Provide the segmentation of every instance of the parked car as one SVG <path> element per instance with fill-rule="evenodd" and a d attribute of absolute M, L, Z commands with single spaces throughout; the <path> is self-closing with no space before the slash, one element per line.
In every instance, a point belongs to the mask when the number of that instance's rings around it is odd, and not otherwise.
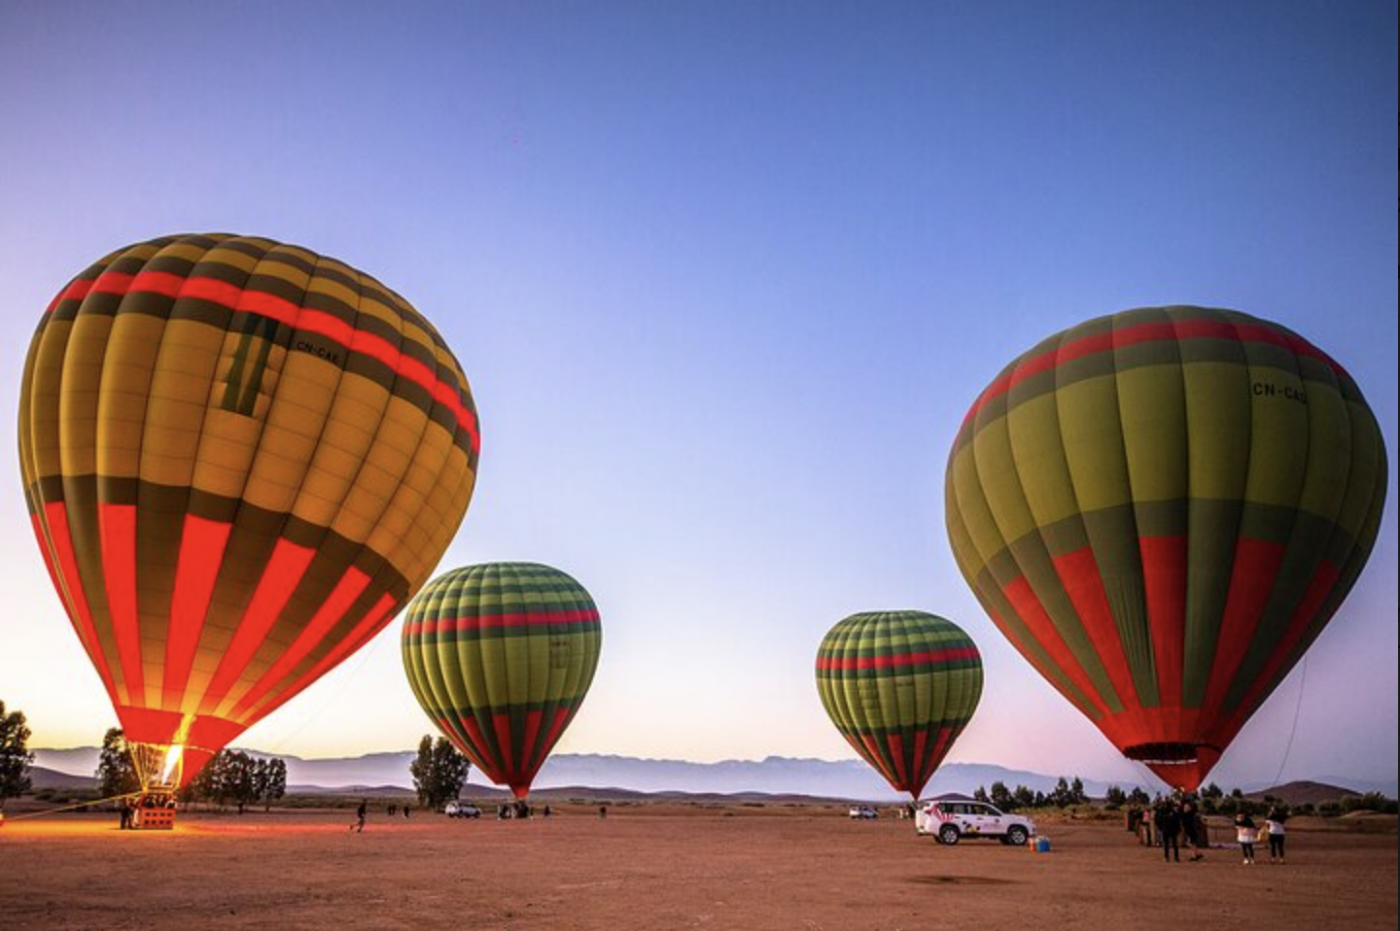
<path fill-rule="evenodd" d="M 475 819 L 480 817 L 482 813 L 480 808 L 470 802 L 462 801 L 450 801 L 444 807 L 444 813 L 450 817 L 459 818 L 468 818 Z"/>
<path fill-rule="evenodd" d="M 933 835 L 941 844 L 954 845 L 964 838 L 995 838 L 1005 844 L 1023 846 L 1036 832 L 1033 820 L 1019 815 L 1004 813 L 990 804 L 959 798 L 937 798 L 923 804 L 916 813 L 916 830 L 921 834 Z"/>
<path fill-rule="evenodd" d="M 878 818 L 878 812 L 873 806 L 865 805 L 851 806 L 848 814 L 851 819 L 864 820 L 873 820 Z"/>

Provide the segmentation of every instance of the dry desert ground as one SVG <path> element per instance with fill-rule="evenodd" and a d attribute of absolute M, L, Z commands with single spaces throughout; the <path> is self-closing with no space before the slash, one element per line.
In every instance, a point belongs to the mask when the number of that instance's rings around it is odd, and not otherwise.
<path fill-rule="evenodd" d="M 1167 864 L 1114 823 L 1044 823 L 1053 850 L 1047 855 L 980 840 L 946 848 L 916 834 L 907 820 L 850 821 L 841 807 L 650 804 L 616 806 L 601 820 L 593 807 L 563 805 L 553 819 L 461 821 L 417 812 L 409 821 L 374 812 L 363 835 L 350 832 L 348 811 L 184 814 L 174 833 L 118 832 L 114 816 L 66 815 L 11 822 L 0 830 L 0 926 L 10 931 L 80 929 L 453 929 L 457 931 L 640 931 L 682 929 L 881 931 L 937 929 L 1181 929 L 1393 929 L 1397 927 L 1397 842 L 1393 819 L 1371 834 L 1323 824 L 1295 826 L 1288 866 L 1242 866 L 1234 850 L 1214 849 L 1202 863 Z"/>

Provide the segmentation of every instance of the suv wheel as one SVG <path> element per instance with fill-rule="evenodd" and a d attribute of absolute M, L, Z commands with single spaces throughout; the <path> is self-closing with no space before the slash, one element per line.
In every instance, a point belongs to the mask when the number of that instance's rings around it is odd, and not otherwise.
<path fill-rule="evenodd" d="M 956 826 L 949 824 L 940 827 L 937 837 L 942 844 L 951 846 L 957 844 L 960 838 L 960 831 Z"/>
<path fill-rule="evenodd" d="M 1013 825 L 1008 830 L 1006 836 L 1006 840 L 1010 845 L 1019 846 L 1024 846 L 1027 842 L 1029 836 L 1027 831 L 1023 826 L 1017 825 Z"/>

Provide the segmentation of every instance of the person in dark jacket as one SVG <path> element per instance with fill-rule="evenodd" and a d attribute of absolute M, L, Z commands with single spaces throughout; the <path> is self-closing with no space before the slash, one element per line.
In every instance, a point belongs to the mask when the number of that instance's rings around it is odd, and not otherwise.
<path fill-rule="evenodd" d="M 1180 816 L 1182 833 L 1186 844 L 1192 849 L 1191 860 L 1196 861 L 1203 859 L 1204 842 L 1202 837 L 1201 818 L 1197 802 L 1193 794 L 1183 794 L 1180 805 Z"/>
<path fill-rule="evenodd" d="M 1163 850 L 1165 862 L 1180 862 L 1179 837 L 1181 826 L 1180 811 L 1172 800 L 1168 799 L 1162 801 L 1155 810 L 1153 820 Z"/>

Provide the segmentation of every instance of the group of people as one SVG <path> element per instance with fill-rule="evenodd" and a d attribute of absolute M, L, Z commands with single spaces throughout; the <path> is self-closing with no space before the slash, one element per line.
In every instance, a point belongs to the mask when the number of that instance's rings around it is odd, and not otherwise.
<path fill-rule="evenodd" d="M 1209 846 L 1208 831 L 1195 795 L 1183 792 L 1171 797 L 1159 797 L 1149 811 L 1133 810 L 1129 811 L 1129 827 L 1137 831 L 1144 846 L 1161 847 L 1165 862 L 1180 862 L 1183 844 L 1191 851 L 1190 860 L 1202 861 Z M 1270 863 L 1285 863 L 1285 847 L 1287 810 L 1274 804 L 1265 816 L 1262 830 L 1250 814 L 1243 811 L 1235 815 L 1234 826 L 1244 865 L 1251 865 L 1256 862 L 1255 846 L 1260 842 L 1261 834 L 1267 837 Z"/>
<path fill-rule="evenodd" d="M 1209 847 L 1205 824 L 1200 814 L 1198 803 L 1194 795 L 1183 793 L 1178 796 L 1159 798 L 1153 808 L 1150 823 L 1156 834 L 1157 844 L 1161 847 L 1165 861 L 1180 862 L 1181 841 L 1192 851 L 1190 859 L 1196 861 L 1204 859 L 1204 850 Z"/>
<path fill-rule="evenodd" d="M 498 805 L 497 818 L 501 820 L 518 819 L 526 819 L 534 817 L 534 809 L 523 798 Z M 543 817 L 550 819 L 553 815 L 553 808 L 547 804 L 542 809 Z"/>
<path fill-rule="evenodd" d="M 356 821 L 350 825 L 351 832 L 362 833 L 367 820 L 369 809 L 368 801 L 363 799 L 356 810 Z M 396 815 L 400 810 L 399 806 L 391 804 L 386 807 L 386 814 L 392 817 Z M 403 804 L 401 811 L 403 818 L 409 819 L 411 810 L 411 805 Z"/>
<path fill-rule="evenodd" d="M 1278 806 L 1272 806 L 1265 816 L 1262 832 L 1267 840 L 1269 851 L 1269 863 L 1286 864 L 1285 853 L 1286 829 L 1285 824 L 1287 817 L 1286 812 Z M 1245 865 L 1253 865 L 1256 861 L 1255 845 L 1261 840 L 1261 830 L 1249 813 L 1241 812 L 1235 816 L 1236 833 Z"/>

